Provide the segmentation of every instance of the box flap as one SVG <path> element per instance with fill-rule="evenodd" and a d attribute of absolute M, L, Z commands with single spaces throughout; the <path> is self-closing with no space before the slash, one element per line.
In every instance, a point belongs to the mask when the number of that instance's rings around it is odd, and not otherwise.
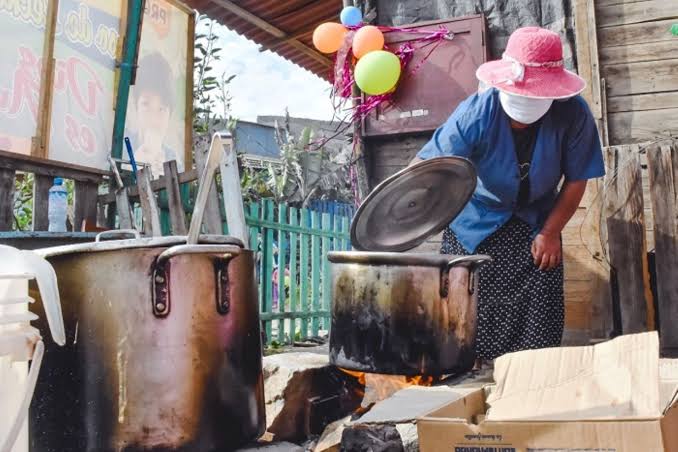
<path fill-rule="evenodd" d="M 399 423 L 412 422 L 419 418 L 424 416 L 433 411 L 461 399 L 474 392 L 478 389 L 452 389 L 448 387 L 421 387 L 413 386 L 399 391 L 389 398 L 378 403 L 367 413 L 354 423 Z M 404 405 L 408 408 L 403 410 Z"/>
<path fill-rule="evenodd" d="M 660 401 L 661 405 L 664 409 L 664 414 L 670 408 L 678 403 L 678 359 L 660 359 L 659 367 L 660 377 Z"/>
<path fill-rule="evenodd" d="M 594 346 L 556 348 L 518 352 L 502 356 L 496 360 L 494 376 L 497 385 L 489 398 L 488 420 L 572 420 L 657 418 L 661 416 L 664 406 L 660 404 L 659 387 L 659 344 L 657 332 L 623 336 Z"/>

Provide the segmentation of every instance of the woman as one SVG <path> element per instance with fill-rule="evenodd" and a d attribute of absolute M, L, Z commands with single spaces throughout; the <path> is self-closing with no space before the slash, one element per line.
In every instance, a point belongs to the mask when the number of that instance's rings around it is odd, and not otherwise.
<path fill-rule="evenodd" d="M 442 254 L 489 254 L 495 262 L 481 270 L 479 284 L 477 356 L 480 360 L 490 360 L 509 352 L 560 345 L 564 324 L 563 274 L 561 232 L 576 211 L 585 191 L 587 180 L 604 176 L 604 165 L 597 129 L 590 110 L 579 94 L 585 87 L 584 80 L 563 68 L 562 42 L 558 34 L 534 26 L 515 31 L 510 38 L 502 60 L 483 64 L 476 74 L 485 90 L 466 99 L 418 154 L 412 163 L 429 158 L 453 155 L 467 158 L 473 162 L 478 173 L 478 185 L 470 201 L 444 234 Z"/>

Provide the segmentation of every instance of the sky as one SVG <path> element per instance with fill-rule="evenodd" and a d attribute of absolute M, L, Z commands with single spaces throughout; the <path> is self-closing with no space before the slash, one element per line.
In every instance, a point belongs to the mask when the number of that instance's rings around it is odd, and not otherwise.
<path fill-rule="evenodd" d="M 222 26 L 214 29 L 219 37 L 218 46 L 222 48 L 220 61 L 214 65 L 216 77 L 223 72 L 227 75 L 236 75 L 229 88 L 232 99 L 231 115 L 239 120 L 254 121 L 258 115 L 283 115 L 287 106 L 291 116 L 314 119 L 328 120 L 332 118 L 333 112 L 330 96 L 330 84 L 311 73 L 269 51 L 260 52 L 257 44 Z"/>

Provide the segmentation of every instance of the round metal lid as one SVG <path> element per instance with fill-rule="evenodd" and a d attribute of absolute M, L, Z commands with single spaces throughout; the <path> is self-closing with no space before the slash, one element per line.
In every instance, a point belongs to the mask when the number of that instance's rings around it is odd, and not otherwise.
<path fill-rule="evenodd" d="M 475 190 L 477 178 L 474 166 L 468 160 L 457 157 L 440 157 L 423 161 L 402 170 L 384 181 L 373 190 L 360 206 L 352 222 L 351 229 L 352 244 L 355 249 L 365 251 L 386 251 L 395 252 L 408 250 L 417 246 L 447 226 L 461 211 L 467 203 Z"/>

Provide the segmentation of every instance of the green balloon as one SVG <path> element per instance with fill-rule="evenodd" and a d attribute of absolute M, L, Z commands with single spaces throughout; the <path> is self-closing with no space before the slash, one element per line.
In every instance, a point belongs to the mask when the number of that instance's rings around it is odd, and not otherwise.
<path fill-rule="evenodd" d="M 356 65 L 354 74 L 356 83 L 363 92 L 369 95 L 379 95 L 384 94 L 392 90 L 397 84 L 401 74 L 401 64 L 399 58 L 391 52 L 381 50 L 379 51 L 373 51 L 363 56 Z"/>

